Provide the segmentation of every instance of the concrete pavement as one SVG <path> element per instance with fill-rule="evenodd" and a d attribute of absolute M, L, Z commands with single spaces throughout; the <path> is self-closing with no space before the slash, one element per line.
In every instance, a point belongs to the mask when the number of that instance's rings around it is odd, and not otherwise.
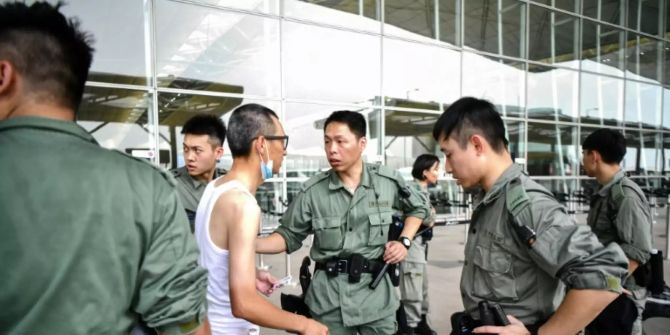
<path fill-rule="evenodd" d="M 464 252 L 465 225 L 456 225 L 454 226 L 439 226 L 434 229 L 434 237 L 429 246 L 428 274 L 429 278 L 429 294 L 431 309 L 429 317 L 435 330 L 439 334 L 448 334 L 451 330 L 449 318 L 452 313 L 463 309 L 460 294 L 459 284 Z M 667 334 L 670 327 L 670 319 L 661 318 L 645 320 L 644 328 L 647 335 L 656 335 Z M 665 207 L 655 218 L 654 233 L 655 247 L 666 252 L 665 247 Z M 271 267 L 271 272 L 279 279 L 285 275 L 286 259 L 285 255 L 270 255 L 263 257 L 263 262 Z M 290 273 L 297 282 L 299 264 L 303 257 L 307 255 L 311 241 L 309 237 L 305 242 L 303 248 L 291 255 Z M 281 288 L 282 293 L 300 294 L 299 285 Z M 666 282 L 670 283 L 670 261 L 664 261 L 664 270 Z M 263 328 L 261 334 L 284 334 L 286 332 Z M 269 299 L 275 304 L 279 306 L 279 291 Z M 578 222 L 585 223 L 585 215 L 577 216 Z"/>

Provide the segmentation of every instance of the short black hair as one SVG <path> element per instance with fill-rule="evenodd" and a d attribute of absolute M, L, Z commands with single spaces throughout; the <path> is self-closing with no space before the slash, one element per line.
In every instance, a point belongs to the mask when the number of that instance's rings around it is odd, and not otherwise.
<path fill-rule="evenodd" d="M 415 159 L 411 173 L 414 178 L 421 181 L 425 180 L 425 176 L 423 174 L 424 171 L 430 169 L 434 164 L 439 162 L 439 158 L 435 155 L 431 154 L 422 154 Z"/>
<path fill-rule="evenodd" d="M 93 54 L 92 39 L 88 33 L 80 31 L 78 20 L 68 19 L 60 12 L 61 1 L 54 5 L 43 2 L 36 2 L 30 6 L 17 2 L 11 2 L 0 5 L 0 59 L 10 61 L 25 81 L 27 91 L 42 101 L 52 102 L 76 110 L 81 101 Z"/>
<path fill-rule="evenodd" d="M 336 122 L 346 124 L 351 131 L 351 132 L 355 134 L 356 138 L 359 139 L 366 136 L 366 123 L 365 119 L 362 114 L 352 111 L 342 110 L 333 112 L 326 120 L 324 124 L 324 132 L 329 124 L 332 122 Z"/>
<path fill-rule="evenodd" d="M 495 151 L 499 153 L 506 149 L 508 142 L 505 136 L 505 128 L 503 120 L 493 104 L 486 100 L 472 97 L 463 97 L 452 103 L 439 118 L 433 128 L 433 137 L 437 141 L 443 136 L 445 139 L 451 137 L 458 141 L 461 147 L 465 148 L 471 136 L 477 134 L 483 136 Z"/>
<path fill-rule="evenodd" d="M 189 119 L 184 125 L 181 131 L 181 134 L 206 135 L 210 136 L 210 143 L 215 146 L 223 146 L 226 136 L 226 130 L 225 126 L 220 118 L 214 115 L 206 114 L 198 114 Z"/>
<path fill-rule="evenodd" d="M 619 164 L 623 159 L 626 153 L 626 142 L 625 138 L 621 132 L 607 128 L 602 128 L 593 132 L 587 136 L 581 147 L 585 150 L 595 151 L 599 152 L 604 162 L 610 164 Z"/>
<path fill-rule="evenodd" d="M 272 118 L 278 119 L 277 113 L 266 107 L 258 104 L 246 104 L 236 108 L 229 119 L 227 137 L 229 147 L 233 157 L 241 157 L 248 156 L 251 151 L 251 144 L 256 137 L 263 135 L 272 135 L 276 130 Z"/>

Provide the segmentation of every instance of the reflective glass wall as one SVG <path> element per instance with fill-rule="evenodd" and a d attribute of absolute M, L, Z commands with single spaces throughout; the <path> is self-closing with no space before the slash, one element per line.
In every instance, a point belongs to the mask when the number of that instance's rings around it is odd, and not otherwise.
<path fill-rule="evenodd" d="M 368 162 L 383 162 L 408 176 L 415 157 L 426 152 L 439 153 L 430 131 L 441 111 L 462 95 L 490 99 L 503 115 L 514 160 L 524 165 L 529 174 L 560 196 L 571 196 L 588 183 L 580 168 L 580 143 L 591 131 L 606 126 L 625 132 L 629 148 L 622 167 L 650 192 L 666 189 L 670 158 L 670 5 L 664 0 L 361 0 L 102 0 L 98 1 L 70 0 L 64 12 L 80 17 L 83 27 L 95 36 L 96 55 L 78 121 L 105 146 L 146 158 L 168 169 L 183 165 L 180 128 L 195 113 L 211 113 L 224 118 L 238 105 L 254 101 L 276 110 L 291 138 L 282 174 L 265 185 L 262 202 L 269 215 L 279 212 L 308 177 L 329 167 L 322 147 L 322 124 L 331 111 L 346 109 L 362 113 L 368 121 L 369 144 L 365 156 Z M 446 211 L 459 192 L 447 175 L 433 194 Z M 230 167 L 228 152 L 219 166 Z"/>

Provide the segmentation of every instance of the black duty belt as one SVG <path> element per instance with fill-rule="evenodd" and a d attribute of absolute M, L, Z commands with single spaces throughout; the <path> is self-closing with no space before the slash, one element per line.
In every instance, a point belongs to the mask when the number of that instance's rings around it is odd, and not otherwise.
<path fill-rule="evenodd" d="M 363 259 L 358 261 L 350 259 L 331 259 L 324 262 L 316 262 L 315 269 L 318 270 L 326 271 L 328 275 L 334 276 L 340 274 L 350 274 L 352 270 L 357 270 L 353 267 L 357 267 L 360 272 L 375 274 L 383 268 L 384 263 L 378 260 L 373 260 Z M 357 263 L 361 265 L 356 266 Z"/>

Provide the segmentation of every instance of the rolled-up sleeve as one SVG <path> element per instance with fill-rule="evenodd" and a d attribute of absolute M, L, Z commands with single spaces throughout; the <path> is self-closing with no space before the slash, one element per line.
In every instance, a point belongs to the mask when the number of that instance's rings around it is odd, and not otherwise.
<path fill-rule="evenodd" d="M 307 236 L 313 232 L 311 221 L 311 214 L 310 205 L 307 200 L 307 196 L 304 190 L 301 190 L 292 203 L 288 207 L 280 221 L 280 226 L 274 231 L 282 236 L 286 244 L 286 249 L 287 253 L 291 253 L 301 248 L 303 242 Z"/>
<path fill-rule="evenodd" d="M 156 328 L 163 334 L 186 334 L 197 328 L 205 318 L 206 308 L 206 288 L 207 280 L 206 271 L 197 264 L 198 251 L 184 211 L 177 198 L 177 194 L 167 181 L 156 175 L 155 184 L 153 218 L 151 228 L 147 232 L 144 257 L 139 270 L 138 287 L 133 309 L 139 314 L 149 327 Z"/>
<path fill-rule="evenodd" d="M 649 214 L 649 207 L 645 204 L 636 196 L 625 196 L 619 208 L 616 219 L 614 221 L 618 235 L 621 247 L 628 258 L 636 261 L 641 264 L 645 263 L 649 260 L 652 247 L 651 244 L 651 222 Z"/>
<path fill-rule="evenodd" d="M 549 274 L 562 280 L 568 288 L 585 289 L 597 289 L 621 292 L 622 288 L 621 283 L 627 272 L 627 259 L 619 246 L 613 243 L 604 247 L 588 226 L 575 224 L 562 207 L 553 200 L 545 196 L 541 196 L 531 200 L 531 210 L 521 214 L 535 216 L 535 218 L 524 218 L 522 222 L 534 222 L 536 226 L 536 240 L 533 245 L 530 254 L 534 262 Z"/>
<path fill-rule="evenodd" d="M 396 206 L 403 212 L 405 216 L 409 216 L 418 218 L 425 222 L 431 218 L 430 204 L 425 202 L 425 200 L 419 191 L 406 185 L 403 179 L 397 173 L 396 177 L 399 186 L 405 190 L 410 195 L 404 198 L 401 194 L 397 199 Z M 405 192 L 397 192 L 400 194 Z"/>

